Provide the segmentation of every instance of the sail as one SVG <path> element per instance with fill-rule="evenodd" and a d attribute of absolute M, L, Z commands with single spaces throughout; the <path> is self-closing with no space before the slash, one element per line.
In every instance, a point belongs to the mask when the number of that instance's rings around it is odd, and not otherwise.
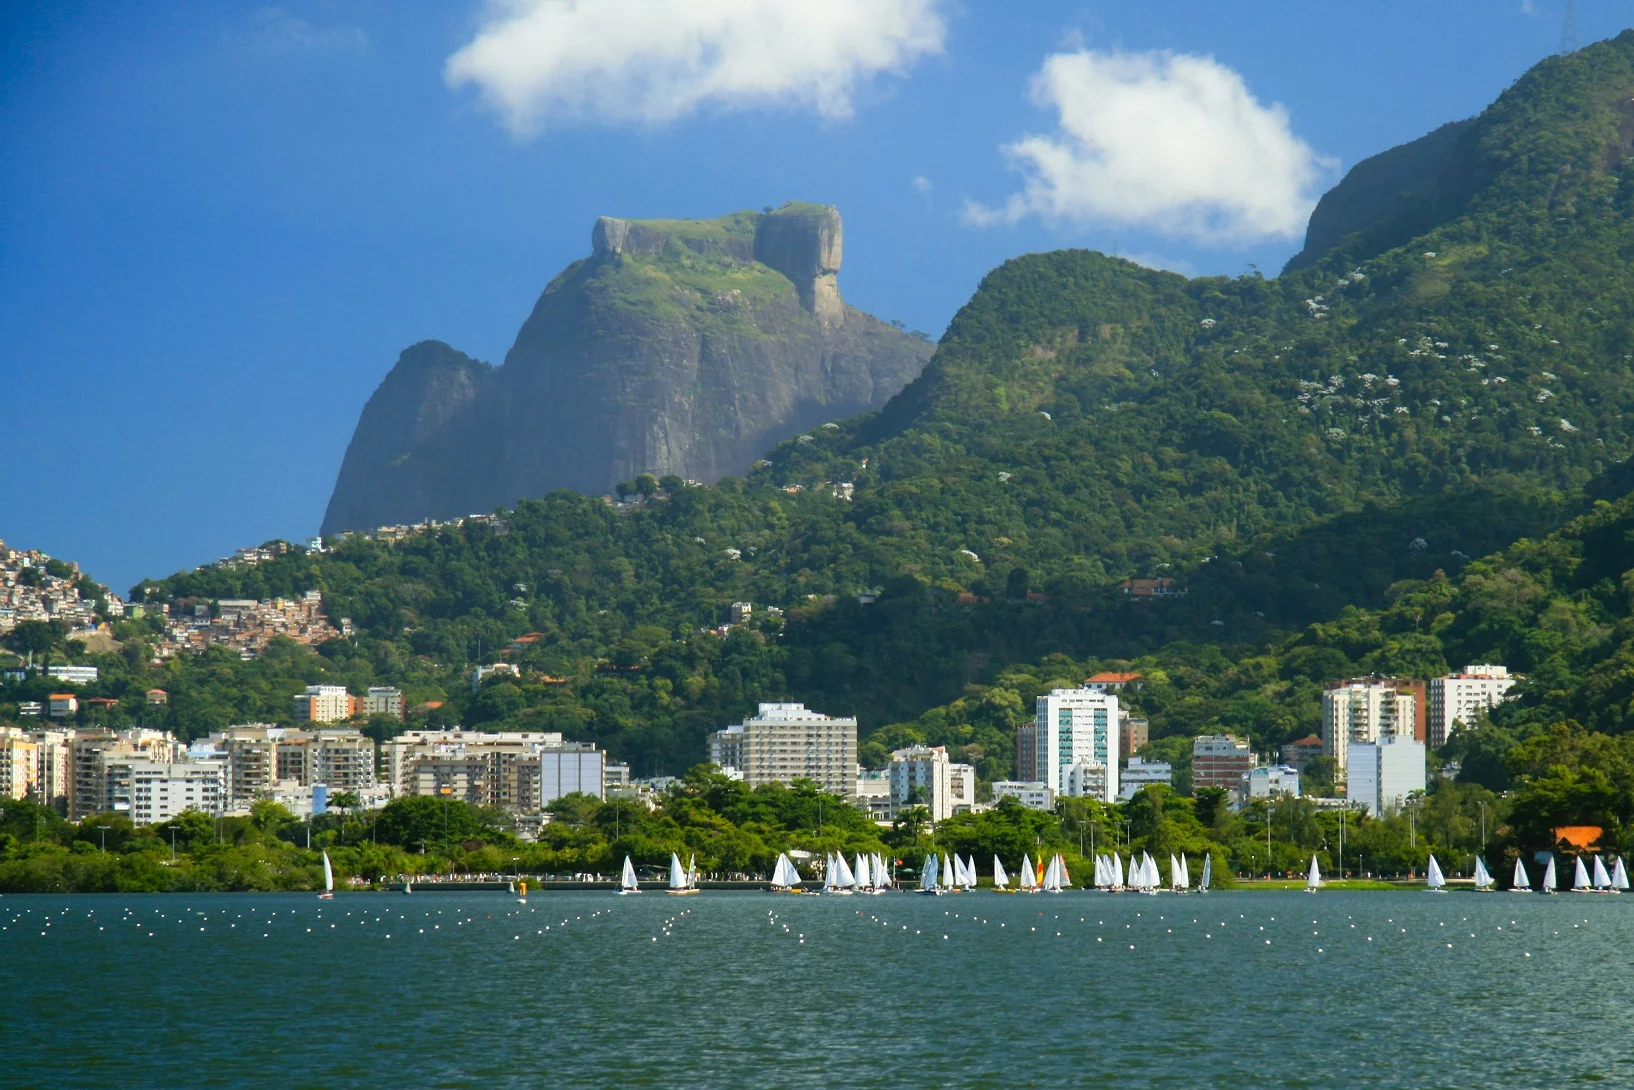
<path fill-rule="evenodd" d="M 629 890 L 638 890 L 639 885 L 631 859 L 627 854 L 623 866 L 620 884 L 622 889 Z"/>
<path fill-rule="evenodd" d="M 1179 857 L 1181 877 L 1179 888 L 1183 890 L 1189 888 L 1191 883 L 1189 873 L 1189 866 L 1186 856 L 1183 854 Z"/>
<path fill-rule="evenodd" d="M 1029 855 L 1024 853 L 1023 863 L 1019 873 L 1019 885 L 1021 889 L 1032 889 L 1037 887 L 1037 882 L 1034 874 L 1033 865 Z"/>
<path fill-rule="evenodd" d="M 1437 861 L 1432 853 L 1428 859 L 1426 884 L 1429 889 L 1442 889 L 1446 884 L 1445 878 Z"/>
<path fill-rule="evenodd" d="M 966 858 L 964 865 L 965 888 L 970 889 L 975 888 L 979 883 L 979 881 L 973 856 Z"/>
<path fill-rule="evenodd" d="M 1581 856 L 1578 856 L 1575 862 L 1573 885 L 1574 890 L 1591 889 L 1592 885 L 1588 871 Z"/>
<path fill-rule="evenodd" d="M 1161 884 L 1156 862 L 1148 852 L 1142 852 L 1143 874 L 1143 889 L 1155 889 Z"/>
<path fill-rule="evenodd" d="M 774 871 L 771 884 L 774 889 L 791 889 L 800 885 L 801 879 L 791 860 L 785 853 L 780 853 Z"/>
<path fill-rule="evenodd" d="M 687 876 L 688 882 L 688 888 L 697 888 L 698 884 L 698 874 L 695 853 L 689 856 L 688 874 Z"/>
<path fill-rule="evenodd" d="M 1060 857 L 1057 855 L 1050 860 L 1046 867 L 1042 885 L 1043 889 L 1052 892 L 1059 892 L 1061 888 L 1060 869 Z"/>
<path fill-rule="evenodd" d="M 672 852 L 669 870 L 669 889 L 686 889 L 686 874 L 676 854 Z"/>
<path fill-rule="evenodd" d="M 1495 884 L 1482 858 L 1477 855 L 1475 862 L 1474 884 L 1477 889 L 1489 889 Z"/>
<path fill-rule="evenodd" d="M 867 889 L 872 888 L 874 884 L 870 871 L 870 863 L 868 858 L 859 852 L 855 858 L 855 868 L 856 884 L 859 889 Z"/>
<path fill-rule="evenodd" d="M 1185 889 L 1187 884 L 1182 881 L 1179 859 L 1171 852 L 1170 859 L 1170 886 L 1174 889 Z"/>
<path fill-rule="evenodd" d="M 858 884 L 855 876 L 843 855 L 836 853 L 835 860 L 837 871 L 836 886 L 840 888 L 853 888 Z"/>
<path fill-rule="evenodd" d="M 927 855 L 921 871 L 920 887 L 921 891 L 935 891 L 938 887 L 938 877 L 939 865 L 937 856 L 933 853 Z"/>
<path fill-rule="evenodd" d="M 1612 887 L 1612 880 L 1600 856 L 1595 856 L 1593 866 L 1593 884 L 1596 889 L 1608 889 Z"/>
<path fill-rule="evenodd" d="M 1212 855 L 1205 855 L 1202 874 L 1199 886 L 1199 890 L 1207 890 L 1210 884 L 1212 873 Z"/>
<path fill-rule="evenodd" d="M 876 887 L 881 889 L 888 888 L 892 885 L 890 874 L 883 857 L 877 853 L 874 853 L 872 859 L 873 874 Z"/>
<path fill-rule="evenodd" d="M 325 850 L 323 856 L 324 887 L 326 892 L 332 892 L 334 887 L 333 871 L 330 859 Z"/>
<path fill-rule="evenodd" d="M 1623 858 L 1619 856 L 1615 861 L 1612 876 L 1612 884 L 1614 889 L 1623 890 L 1630 888 L 1629 880 Z"/>
<path fill-rule="evenodd" d="M 1514 889 L 1531 889 L 1531 882 L 1522 860 L 1517 857 L 1512 883 Z"/>
<path fill-rule="evenodd" d="M 1558 887 L 1558 880 L 1556 870 L 1555 858 L 1551 855 L 1547 865 L 1543 881 L 1543 891 L 1553 893 Z"/>
<path fill-rule="evenodd" d="M 941 888 L 952 889 L 957 885 L 957 875 L 952 866 L 951 862 L 944 853 L 940 859 L 938 874 L 938 878 Z"/>
<path fill-rule="evenodd" d="M 1072 886 L 1072 880 L 1063 856 L 1058 853 L 1056 857 L 1058 865 L 1060 883 L 1063 888 Z"/>
<path fill-rule="evenodd" d="M 1318 863 L 1317 857 L 1313 854 L 1307 877 L 1307 889 L 1313 889 L 1319 888 L 1322 883 Z"/>
<path fill-rule="evenodd" d="M 993 861 L 994 865 L 994 889 L 1007 889 L 1009 881 L 1008 876 L 998 856 L 996 854 Z"/>
<path fill-rule="evenodd" d="M 1125 886 L 1124 870 L 1121 855 L 1114 853 L 1111 858 L 1112 866 L 1113 889 L 1122 890 Z"/>

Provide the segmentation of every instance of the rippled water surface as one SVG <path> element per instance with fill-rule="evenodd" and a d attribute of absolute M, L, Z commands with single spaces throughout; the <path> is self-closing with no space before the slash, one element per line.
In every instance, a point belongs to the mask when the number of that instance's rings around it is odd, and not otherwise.
<path fill-rule="evenodd" d="M 535 894 L 525 906 L 502 894 L 257 895 L 0 897 L 0 1086 L 844 1086 L 858 1087 L 1127 1085 L 1136 1086 L 1538 1086 L 1587 1081 L 1634 1086 L 1634 896 L 1384 893 L 1004 896 L 981 892 L 953 896 L 805 897 L 713 892 L 686 898 L 580 893 Z"/>

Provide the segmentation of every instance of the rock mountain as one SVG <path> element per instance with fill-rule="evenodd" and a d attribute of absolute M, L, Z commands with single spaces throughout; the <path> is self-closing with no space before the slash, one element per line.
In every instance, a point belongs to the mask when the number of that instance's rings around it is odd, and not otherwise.
<path fill-rule="evenodd" d="M 593 226 L 593 254 L 569 266 L 548 285 L 498 368 L 432 340 L 408 347 L 366 404 L 343 462 L 323 523 L 324 533 L 486 511 L 563 487 L 598 495 L 643 472 L 709 481 L 744 472 L 765 449 L 828 420 L 876 409 L 919 374 L 933 346 L 843 303 L 836 284 L 842 253 L 842 220 L 834 207 L 792 202 L 770 213 L 739 212 L 718 219 L 634 221 L 603 217 Z"/>

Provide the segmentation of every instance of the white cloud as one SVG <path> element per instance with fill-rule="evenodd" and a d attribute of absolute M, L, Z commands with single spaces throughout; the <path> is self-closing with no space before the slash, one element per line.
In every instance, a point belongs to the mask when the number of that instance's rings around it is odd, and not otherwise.
<path fill-rule="evenodd" d="M 1058 129 L 1052 134 L 1026 136 L 1002 148 L 1012 167 L 1025 177 L 1023 189 L 997 208 L 968 201 L 964 218 L 977 225 L 1013 223 L 1029 215 L 1079 225 L 1126 225 L 1218 245 L 1301 235 L 1315 198 L 1313 190 L 1335 166 L 1293 134 L 1284 107 L 1259 103 L 1238 73 L 1207 56 L 1168 53 L 1101 53 L 1081 50 L 1049 56 L 1031 86 L 1034 104 L 1058 113 Z"/>
<path fill-rule="evenodd" d="M 934 186 L 930 179 L 923 175 L 917 175 L 910 180 L 910 186 L 915 193 L 926 197 L 932 193 Z"/>
<path fill-rule="evenodd" d="M 729 109 L 773 105 L 812 108 L 827 119 L 850 116 L 854 91 L 879 72 L 901 72 L 919 57 L 941 52 L 947 30 L 939 9 L 946 0 L 493 0 L 473 40 L 447 59 L 444 76 L 452 87 L 474 84 L 513 132 L 524 136 L 551 122 L 591 119 L 654 124 L 671 121 L 706 107 Z"/>

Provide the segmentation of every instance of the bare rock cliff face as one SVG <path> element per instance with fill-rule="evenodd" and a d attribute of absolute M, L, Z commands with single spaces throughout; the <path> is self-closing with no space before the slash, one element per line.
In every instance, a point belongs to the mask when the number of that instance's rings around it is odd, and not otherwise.
<path fill-rule="evenodd" d="M 836 286 L 842 247 L 841 217 L 831 206 L 792 204 L 770 214 L 740 213 L 710 221 L 629 221 L 603 216 L 592 229 L 592 256 L 569 267 L 546 288 L 499 369 L 476 361 L 434 341 L 407 350 L 366 405 L 346 455 L 322 527 L 326 533 L 486 511 L 563 487 L 598 495 L 642 472 L 708 481 L 743 472 L 765 449 L 830 419 L 878 408 L 920 372 L 933 347 L 843 303 Z"/>

